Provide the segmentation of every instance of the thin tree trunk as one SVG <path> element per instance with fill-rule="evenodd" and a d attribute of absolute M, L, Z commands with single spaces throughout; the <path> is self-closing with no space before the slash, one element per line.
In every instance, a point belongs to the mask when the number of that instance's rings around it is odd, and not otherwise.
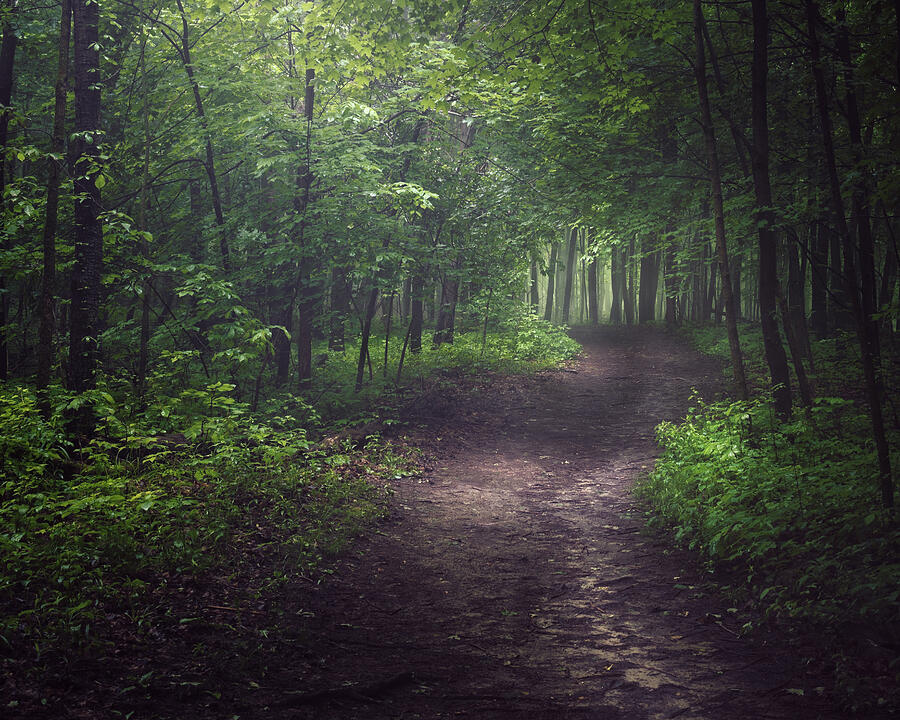
<path fill-rule="evenodd" d="M 548 269 L 548 281 L 546 302 L 544 316 L 544 320 L 548 322 L 552 321 L 554 301 L 554 294 L 558 247 L 557 242 L 552 242 L 551 247 Z"/>
<path fill-rule="evenodd" d="M 612 303 L 610 311 L 610 323 L 616 325 L 622 324 L 623 319 L 623 294 L 622 289 L 624 285 L 624 281 L 622 261 L 620 251 L 615 247 L 611 247 L 611 289 Z"/>
<path fill-rule="evenodd" d="M 638 320 L 641 324 L 655 321 L 655 308 L 658 289 L 660 254 L 658 250 L 649 251 L 642 247 L 642 253 L 640 263 L 640 279 L 638 309 Z"/>
<path fill-rule="evenodd" d="M 807 265 L 806 258 L 807 253 L 803 252 L 804 263 L 799 261 L 798 253 L 799 238 L 795 232 L 790 231 L 790 240 L 786 246 L 788 273 L 787 302 L 793 333 L 800 351 L 812 368 L 813 359 L 806 319 L 805 305 L 806 269 Z"/>
<path fill-rule="evenodd" d="M 147 220 L 150 198 L 150 147 L 151 142 L 149 96 L 146 90 L 146 28 L 142 25 L 141 30 L 140 61 L 141 81 L 144 88 L 142 114 L 144 152 L 138 213 L 138 226 L 141 231 L 147 232 Z M 145 402 L 149 357 L 151 294 L 149 267 L 144 271 L 145 279 L 142 286 L 138 363 L 136 385 L 139 408 L 143 411 L 146 406 Z M 149 265 L 150 255 L 148 244 L 145 240 L 141 240 L 139 249 L 142 256 Z"/>
<path fill-rule="evenodd" d="M 814 224 L 811 253 L 811 302 L 810 325 L 817 338 L 822 339 L 828 335 L 827 292 L 827 285 L 829 238 L 824 221 L 819 221 Z"/>
<path fill-rule="evenodd" d="M 831 120 L 828 108 L 824 77 L 820 63 L 820 50 L 817 30 L 818 8 L 814 0 L 806 0 L 807 28 L 810 39 L 811 61 L 831 195 L 832 207 L 844 251 L 844 273 L 856 321 L 857 333 L 860 347 L 871 419 L 879 466 L 879 484 L 885 508 L 893 508 L 894 494 L 889 451 L 885 433 L 882 405 L 883 387 L 881 373 L 876 322 L 866 306 L 867 292 L 859 292 L 853 245 L 846 217 L 835 158 Z M 852 107 L 848 96 L 848 113 L 852 115 L 855 109 L 855 97 Z M 858 127 L 858 116 L 855 122 L 851 119 L 851 135 L 854 123 Z M 868 274 L 865 269 L 863 279 Z"/>
<path fill-rule="evenodd" d="M 767 115 L 768 23 L 766 0 L 752 0 L 753 40 L 751 99 L 753 140 L 752 167 L 757 209 L 759 252 L 759 305 L 766 359 L 770 372 L 775 407 L 780 416 L 787 418 L 791 415 L 792 400 L 787 358 L 779 334 L 776 315 L 778 290 L 776 237 L 773 229 L 775 220 L 769 174 L 769 145 Z"/>
<path fill-rule="evenodd" d="M 539 296 L 539 287 L 538 283 L 539 277 L 538 272 L 538 268 L 536 260 L 532 259 L 530 266 L 530 305 L 534 312 L 537 313 L 539 308 L 540 301 Z"/>
<path fill-rule="evenodd" d="M 422 274 L 418 270 L 411 280 L 411 302 L 410 315 L 409 348 L 411 352 L 417 353 L 421 352 L 424 305 L 423 299 L 424 287 L 424 279 Z"/>
<path fill-rule="evenodd" d="M 629 246 L 627 251 L 623 250 L 623 275 L 624 283 L 623 288 L 624 310 L 626 324 L 629 326 L 633 325 L 635 320 L 634 283 L 634 236 L 632 235 L 629 242 Z"/>
<path fill-rule="evenodd" d="M 701 123 L 703 127 L 710 181 L 718 261 L 722 277 L 722 294 L 725 306 L 726 324 L 734 376 L 735 390 L 739 399 L 744 400 L 749 398 L 743 359 L 737 326 L 737 312 L 730 275 L 730 269 L 725 230 L 721 175 L 714 127 L 712 119 L 707 86 L 703 38 L 702 34 L 703 22 L 701 0 L 693 0 L 696 61 L 695 67 L 701 113 Z"/>
<path fill-rule="evenodd" d="M 16 9 L 15 0 L 7 0 L 4 4 L 2 39 L 0 43 L 0 104 L 4 108 L 0 113 L 0 210 L 3 210 L 7 169 L 7 148 L 10 111 L 5 109 L 10 107 L 14 77 L 14 64 L 17 39 L 12 20 Z M 0 381 L 8 380 L 8 345 L 7 326 L 9 319 L 9 295 L 6 276 L 0 276 Z M 8 239 L 3 240 L 3 249 L 8 249 Z"/>
<path fill-rule="evenodd" d="M 182 0 L 176 0 L 182 22 L 181 49 L 181 59 L 191 87 L 197 114 L 205 140 L 205 150 L 206 158 L 205 167 L 210 185 L 215 218 L 219 233 L 219 241 L 223 270 L 227 273 L 231 272 L 230 246 L 225 231 L 225 222 L 217 176 L 215 168 L 215 157 L 201 93 L 199 83 L 196 77 L 190 53 L 189 28 Z"/>
<path fill-rule="evenodd" d="M 575 271 L 577 244 L 577 237 L 578 233 L 577 228 L 571 228 L 568 245 L 567 258 L 565 272 L 565 282 L 563 300 L 562 317 L 561 319 L 563 324 L 568 324 L 571 304 Z"/>
<path fill-rule="evenodd" d="M 589 263 L 587 269 L 587 280 L 589 319 L 590 325 L 599 325 L 598 281 L 597 262 L 596 258 L 592 258 Z"/>
<path fill-rule="evenodd" d="M 664 268 L 665 306 L 665 320 L 667 327 L 672 328 L 676 326 L 678 321 L 677 314 L 677 300 L 678 286 L 677 279 L 675 275 L 675 268 L 676 250 L 673 242 L 669 239 L 669 244 L 665 252 Z"/>
<path fill-rule="evenodd" d="M 47 390 L 49 385 L 53 358 L 54 322 L 54 299 L 56 292 L 56 235 L 57 231 L 61 160 L 51 159 L 48 170 L 47 195 L 42 241 L 43 263 L 41 286 L 37 384 L 41 412 L 46 420 L 50 415 L 50 405 Z M 54 118 L 50 152 L 61 158 L 65 150 L 65 130 L 71 25 L 71 8 L 69 0 L 62 0 L 57 62 L 57 75 L 55 87 Z"/>

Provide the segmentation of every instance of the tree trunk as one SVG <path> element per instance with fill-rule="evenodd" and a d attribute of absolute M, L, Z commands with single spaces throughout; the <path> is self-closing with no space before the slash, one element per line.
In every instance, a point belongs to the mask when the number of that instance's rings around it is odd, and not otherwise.
<path fill-rule="evenodd" d="M 655 321 L 655 309 L 658 286 L 660 263 L 660 253 L 657 249 L 650 252 L 643 246 L 640 264 L 640 277 L 638 311 L 638 320 L 641 324 Z"/>
<path fill-rule="evenodd" d="M 678 320 L 677 315 L 677 302 L 678 284 L 675 272 L 676 249 L 672 240 L 669 240 L 669 244 L 665 251 L 664 269 L 665 305 L 665 320 L 667 327 L 674 328 L 677 324 Z"/>
<path fill-rule="evenodd" d="M 793 332 L 799 349 L 811 367 L 813 360 L 806 319 L 805 303 L 805 271 L 807 263 L 801 263 L 798 257 L 798 249 L 799 239 L 795 232 L 790 232 L 790 240 L 786 246 L 788 271 L 787 304 Z"/>
<path fill-rule="evenodd" d="M 49 385 L 53 358 L 54 318 L 54 299 L 56 292 L 56 240 L 60 179 L 60 160 L 50 159 L 47 186 L 47 196 L 42 240 L 43 264 L 41 283 L 37 385 L 42 415 L 47 419 L 50 415 L 49 399 L 46 391 Z M 51 143 L 51 152 L 61 158 L 65 151 L 65 129 L 71 24 L 71 8 L 69 0 L 62 0 L 60 30 L 58 48 L 53 127 Z"/>
<path fill-rule="evenodd" d="M 424 305 L 423 301 L 424 289 L 424 279 L 422 273 L 417 271 L 411 281 L 411 300 L 410 315 L 409 348 L 411 352 L 418 353 L 421 351 L 422 339 L 423 317 Z"/>
<path fill-rule="evenodd" d="M 16 7 L 14 2 L 4 2 L 2 38 L 0 42 L 0 104 L 4 108 L 0 113 L 0 210 L 3 210 L 7 168 L 7 148 L 10 111 L 5 109 L 10 107 L 14 77 L 14 63 L 17 40 L 12 20 Z M 0 381 L 8 380 L 8 347 L 7 326 L 9 319 L 9 295 L 6 276 L 0 276 Z M 8 239 L 3 240 L 3 249 L 8 249 Z"/>
<path fill-rule="evenodd" d="M 290 373 L 290 358 L 291 344 L 290 335 L 293 323 L 293 302 L 289 299 L 283 302 L 280 309 L 276 311 L 276 324 L 281 326 L 273 332 L 273 347 L 276 370 L 276 384 L 281 387 L 288 381 Z"/>
<path fill-rule="evenodd" d="M 598 325 L 599 321 L 598 285 L 597 258 L 592 258 L 589 263 L 587 269 L 587 282 L 589 321 L 591 325 Z"/>
<path fill-rule="evenodd" d="M 749 396 L 737 326 L 737 312 L 730 275 L 730 267 L 726 240 L 721 176 L 714 125 L 712 119 L 707 87 L 706 70 L 702 30 L 703 24 L 701 0 L 693 0 L 695 42 L 696 46 L 696 62 L 695 67 L 701 113 L 701 123 L 704 135 L 710 181 L 716 241 L 717 258 L 722 276 L 722 295 L 725 306 L 726 323 L 735 384 L 735 390 L 739 399 L 746 400 Z"/>
<path fill-rule="evenodd" d="M 811 253 L 811 302 L 810 325 L 817 338 L 822 339 L 828 335 L 827 290 L 827 285 L 829 238 L 826 224 L 820 220 L 814 224 Z"/>
<path fill-rule="evenodd" d="M 226 273 L 231 273 L 230 247 L 225 231 L 224 215 L 215 167 L 213 147 L 207 121 L 199 83 L 196 78 L 190 53 L 189 28 L 182 0 L 176 0 L 182 22 L 181 49 L 180 48 L 181 59 L 191 87 L 197 114 L 205 140 L 205 150 L 206 158 L 205 167 L 210 187 L 216 224 L 219 230 L 219 242 L 223 268 Z"/>
<path fill-rule="evenodd" d="M 844 251 L 844 275 L 856 322 L 857 333 L 866 384 L 866 389 L 879 467 L 879 484 L 883 504 L 887 509 L 894 506 L 894 494 L 889 451 L 885 433 L 882 406 L 883 387 L 881 373 L 876 322 L 866 306 L 868 292 L 862 292 L 858 286 L 854 248 L 846 218 L 834 150 L 831 120 L 828 108 L 824 77 L 820 63 L 820 50 L 817 32 L 818 8 L 814 0 L 806 0 L 807 28 L 810 40 L 811 60 L 826 163 L 828 171 L 831 203 Z M 850 116 L 856 111 L 855 98 L 848 87 L 847 109 Z M 858 117 L 850 121 L 853 144 L 859 139 L 854 127 L 858 130 Z M 866 241 L 860 237 L 860 246 Z M 864 279 L 869 270 L 863 270 Z"/>
<path fill-rule="evenodd" d="M 70 388 L 78 394 L 94 388 L 99 359 L 99 311 L 102 289 L 103 238 L 99 214 L 101 210 L 101 195 L 96 183 L 99 153 L 97 148 L 100 126 L 100 109 L 99 4 L 91 0 L 75 0 L 72 6 L 74 38 L 75 130 L 79 135 L 76 144 L 74 186 L 77 199 L 75 204 L 74 261 L 71 276 L 70 338 L 68 375 Z M 73 431 L 86 434 L 93 433 L 94 413 L 86 406 L 72 421 Z"/>
<path fill-rule="evenodd" d="M 458 271 L 461 264 L 461 256 L 454 264 L 450 277 L 446 278 L 442 286 L 440 311 L 438 315 L 437 324 L 433 338 L 434 345 L 438 346 L 444 343 L 452 344 L 454 340 L 455 317 L 459 291 L 459 280 Z"/>
<path fill-rule="evenodd" d="M 568 324 L 571 305 L 576 262 L 577 240 L 578 232 L 577 228 L 572 228 L 570 232 L 565 273 L 565 281 L 563 301 L 562 316 L 561 320 L 563 324 Z"/>
<path fill-rule="evenodd" d="M 623 319 L 622 308 L 623 303 L 622 292 L 622 288 L 624 284 L 623 268 L 619 250 L 615 247 L 611 247 L 611 296 L 610 323 L 614 325 L 618 325 L 622 323 Z"/>
<path fill-rule="evenodd" d="M 634 279 L 635 270 L 634 267 L 634 236 L 632 235 L 627 253 L 623 249 L 623 265 L 624 283 L 623 292 L 625 321 L 628 326 L 633 325 L 635 319 L 634 315 L 635 305 L 634 300 L 635 296 Z"/>
<path fill-rule="evenodd" d="M 530 265 L 530 305 L 534 312 L 537 313 L 539 308 L 539 292 L 538 277 L 539 279 L 537 263 L 533 258 Z"/>
<path fill-rule="evenodd" d="M 769 146 L 767 117 L 768 23 L 766 0 L 752 0 L 753 40 L 751 98 L 753 142 L 752 151 L 752 169 L 757 208 L 759 255 L 759 305 L 766 359 L 770 372 L 775 407 L 780 416 L 787 418 L 791 415 L 792 400 L 787 358 L 779 334 L 776 315 L 778 290 L 776 237 L 773 229 L 775 220 L 769 174 Z"/>
<path fill-rule="evenodd" d="M 557 261 L 558 245 L 556 242 L 552 242 L 551 248 L 547 274 L 548 274 L 548 281 L 546 302 L 544 316 L 544 320 L 548 322 L 552 321 L 553 314 L 555 281 Z"/>

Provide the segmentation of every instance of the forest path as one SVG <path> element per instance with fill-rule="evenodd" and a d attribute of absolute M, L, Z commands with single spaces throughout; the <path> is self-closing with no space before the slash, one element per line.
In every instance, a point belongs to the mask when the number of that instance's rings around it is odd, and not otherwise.
<path fill-rule="evenodd" d="M 264 684 L 298 689 L 282 706 L 283 716 L 326 718 L 674 718 L 689 719 L 834 717 L 799 672 L 796 659 L 773 641 L 739 639 L 737 632 L 748 617 L 708 590 L 691 554 L 670 551 L 646 534 L 630 490 L 635 477 L 653 463 L 655 424 L 684 415 L 693 386 L 709 397 L 720 387 L 718 366 L 658 329 L 604 329 L 576 332 L 585 352 L 567 369 L 528 378 L 489 378 L 452 400 L 436 392 L 420 411 L 424 427 L 415 439 L 430 449 L 432 466 L 423 478 L 399 482 L 394 502 L 395 513 L 372 537 L 361 540 L 337 571 L 314 590 L 302 587 L 295 601 L 302 620 L 297 648 Z"/>

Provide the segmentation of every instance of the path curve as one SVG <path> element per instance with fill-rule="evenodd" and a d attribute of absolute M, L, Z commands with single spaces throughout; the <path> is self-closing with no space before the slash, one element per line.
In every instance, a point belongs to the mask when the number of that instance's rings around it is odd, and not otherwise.
<path fill-rule="evenodd" d="M 419 439 L 432 449 L 431 467 L 423 478 L 399 482 L 393 516 L 314 591 L 305 590 L 297 600 L 303 623 L 296 638 L 309 650 L 302 664 L 283 668 L 282 687 L 292 681 L 303 691 L 287 702 L 293 716 L 323 718 L 653 718 L 693 719 L 834 717 L 789 653 L 770 639 L 745 640 L 736 634 L 748 616 L 710 592 L 693 556 L 674 550 L 643 532 L 643 520 L 629 491 L 636 475 L 650 467 L 655 453 L 654 426 L 662 420 L 682 417 L 694 386 L 708 397 L 720 389 L 720 368 L 659 329 L 605 329 L 576 333 L 585 351 L 569 368 L 524 379 L 492 378 L 452 403 L 438 393 L 420 410 L 426 424 Z"/>

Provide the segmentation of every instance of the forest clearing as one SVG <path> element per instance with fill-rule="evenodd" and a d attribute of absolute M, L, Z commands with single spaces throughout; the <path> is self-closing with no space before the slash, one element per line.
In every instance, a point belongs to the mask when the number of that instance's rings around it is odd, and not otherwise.
<path fill-rule="evenodd" d="M 346 717 L 881 718 L 900 713 L 900 539 L 895 500 L 900 443 L 900 102 L 900 4 L 883 0 L 556 0 L 0 0 L 0 718 Z"/>

